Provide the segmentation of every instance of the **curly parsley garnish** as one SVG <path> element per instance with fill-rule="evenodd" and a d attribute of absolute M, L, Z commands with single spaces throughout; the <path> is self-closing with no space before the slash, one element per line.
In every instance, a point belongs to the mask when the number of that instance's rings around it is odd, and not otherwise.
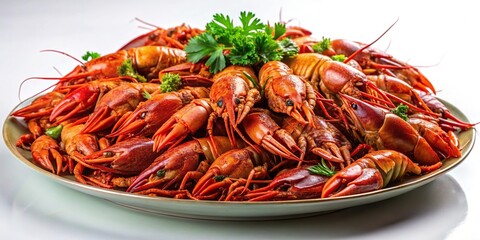
<path fill-rule="evenodd" d="M 308 169 L 311 173 L 315 174 L 322 175 L 329 177 L 333 176 L 336 172 L 334 167 L 329 168 L 326 164 L 323 158 L 321 161 L 321 162 L 314 166 L 309 167 Z"/>
<path fill-rule="evenodd" d="M 317 53 L 322 53 L 327 50 L 331 47 L 331 39 L 329 38 L 322 37 L 322 40 L 313 45 L 312 46 L 313 51 Z"/>
<path fill-rule="evenodd" d="M 206 64 L 209 68 L 210 72 L 215 73 L 219 72 L 227 66 L 232 64 L 237 65 L 253 65 L 274 60 L 280 60 L 287 56 L 295 56 L 298 52 L 298 48 L 294 42 L 288 38 L 278 41 L 276 40 L 286 32 L 285 24 L 275 23 L 273 28 L 264 24 L 250 12 L 241 12 L 239 18 L 241 25 L 235 26 L 232 19 L 227 15 L 219 14 L 215 14 L 212 21 L 206 24 L 206 31 L 190 40 L 185 49 L 188 61 L 195 63 L 207 58 Z"/>
<path fill-rule="evenodd" d="M 409 107 L 401 103 L 395 108 L 391 112 L 395 114 L 401 118 L 406 121 L 408 120 L 408 115 L 407 115 Z"/>
<path fill-rule="evenodd" d="M 147 82 L 146 78 L 135 71 L 134 67 L 133 69 L 132 61 L 131 59 L 127 59 L 121 63 L 123 64 L 117 68 L 119 76 L 127 76 L 135 79 L 139 81 L 140 82 Z"/>
<path fill-rule="evenodd" d="M 59 125 L 52 127 L 48 128 L 45 132 L 45 134 L 53 138 L 54 139 L 58 139 L 60 136 L 61 132 L 63 128 L 63 125 Z"/>
<path fill-rule="evenodd" d="M 335 55 L 331 56 L 331 59 L 335 61 L 342 62 L 344 62 L 346 58 L 346 56 L 342 54 L 337 54 L 339 55 Z"/>
<path fill-rule="evenodd" d="M 97 52 L 93 52 L 87 51 L 82 57 L 83 60 L 88 61 L 98 58 L 102 55 Z"/>
<path fill-rule="evenodd" d="M 169 73 L 165 73 L 162 77 L 161 85 L 160 86 L 163 93 L 169 92 L 176 91 L 180 88 L 181 84 L 182 84 L 180 75 L 179 74 Z"/>

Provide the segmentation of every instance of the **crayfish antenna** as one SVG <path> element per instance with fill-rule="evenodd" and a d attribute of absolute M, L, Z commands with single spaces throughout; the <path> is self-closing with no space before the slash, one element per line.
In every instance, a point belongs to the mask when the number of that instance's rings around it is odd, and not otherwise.
<path fill-rule="evenodd" d="M 192 195 L 194 196 L 198 196 L 198 193 L 203 192 L 206 187 L 208 187 L 208 182 L 213 180 L 214 173 L 212 172 L 208 172 L 200 179 L 199 180 L 192 191 Z"/>
<path fill-rule="evenodd" d="M 50 52 L 59 53 L 65 55 L 70 58 L 78 62 L 79 64 L 80 62 L 80 65 L 84 66 L 84 63 L 77 58 L 65 52 L 57 50 L 51 49 L 46 49 L 44 50 L 39 51 L 42 52 Z"/>
<path fill-rule="evenodd" d="M 21 91 L 25 82 L 29 81 L 30 80 L 44 79 L 49 80 L 57 80 L 60 78 L 50 78 L 34 77 L 30 77 L 25 79 L 20 83 L 17 94 L 19 101 L 22 101 L 21 96 Z M 55 84 L 53 84 L 42 90 L 38 93 L 32 96 L 32 97 L 36 97 L 43 94 L 53 87 L 57 85 Z"/>
<path fill-rule="evenodd" d="M 452 120 L 458 124 L 456 125 L 464 130 L 474 127 L 478 124 L 480 123 L 480 122 L 474 123 L 470 123 L 462 120 L 453 115 L 450 111 L 445 111 L 444 114 L 445 117 Z"/>
<path fill-rule="evenodd" d="M 346 59 L 343 61 L 345 64 L 352 60 L 352 59 L 363 51 L 371 46 L 379 40 L 399 21 L 399 18 L 397 18 L 393 24 L 389 27 L 376 39 L 370 43 L 359 49 L 352 54 Z"/>

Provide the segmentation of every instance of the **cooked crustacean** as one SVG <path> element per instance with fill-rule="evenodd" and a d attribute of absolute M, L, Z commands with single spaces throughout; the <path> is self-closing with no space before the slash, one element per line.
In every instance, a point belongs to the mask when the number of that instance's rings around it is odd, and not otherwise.
<path fill-rule="evenodd" d="M 312 165 L 303 165 L 303 166 L 286 170 L 280 173 L 265 187 L 255 189 L 247 193 L 244 197 L 250 201 L 262 201 L 285 200 L 320 198 L 325 184 L 330 177 L 313 173 L 308 170 Z"/>
<path fill-rule="evenodd" d="M 192 87 L 186 87 L 177 91 L 164 93 L 155 94 L 149 99 L 138 104 L 138 105 L 133 111 L 125 113 L 115 124 L 109 137 L 118 137 L 118 141 L 125 138 L 135 136 L 143 136 L 150 137 L 175 113 L 180 109 L 195 99 L 204 98 L 208 97 L 209 89 L 202 87 L 190 88 Z"/>
<path fill-rule="evenodd" d="M 202 32 L 202 30 L 197 28 L 191 27 L 185 24 L 169 28 L 163 28 L 146 23 L 150 26 L 154 27 L 155 29 L 139 36 L 138 36 L 123 46 L 122 46 L 120 50 L 127 50 L 133 48 L 145 46 L 164 46 L 181 49 L 184 49 L 185 46 L 191 38 L 196 36 Z"/>
<path fill-rule="evenodd" d="M 332 60 L 330 57 L 316 53 L 304 53 L 285 60 L 286 64 L 293 70 L 293 73 L 306 79 L 316 90 L 321 91 L 326 95 L 330 95 L 340 93 L 344 93 L 353 96 L 359 97 L 361 94 L 359 87 L 363 86 L 367 80 L 365 74 L 357 69 L 341 62 Z"/>
<path fill-rule="evenodd" d="M 213 151 L 213 144 L 209 138 L 201 138 L 186 142 L 170 149 L 158 157 L 146 168 L 139 174 L 127 189 L 128 192 L 140 192 L 144 194 L 165 194 L 165 190 L 171 190 L 175 188 L 183 190 L 188 182 L 195 179 L 199 179 L 204 175 L 205 171 L 198 167 L 204 165 L 208 166 L 215 161 L 218 156 Z M 219 154 L 229 151 L 233 148 L 227 138 L 222 136 L 215 136 L 214 139 L 219 147 Z"/>
<path fill-rule="evenodd" d="M 287 114 L 303 124 L 309 123 L 312 127 L 314 123 L 313 116 L 314 116 L 313 109 L 315 105 L 316 96 L 312 86 L 304 80 L 298 76 L 293 74 L 293 71 L 284 63 L 277 61 L 270 61 L 262 66 L 259 72 L 260 85 L 264 87 L 265 97 L 268 103 L 269 108 L 273 111 Z"/>
<path fill-rule="evenodd" d="M 293 137 L 304 154 L 313 154 L 319 156 L 328 161 L 344 164 L 349 164 L 351 161 L 350 156 L 351 144 L 341 131 L 339 130 L 332 124 L 320 117 L 316 116 L 314 118 L 315 123 L 313 127 L 309 125 L 303 125 L 292 118 L 283 118 L 282 125 L 283 129 Z M 301 159 L 304 159 L 304 155 L 302 155 Z"/>
<path fill-rule="evenodd" d="M 16 142 L 18 147 L 31 152 L 32 162 L 47 171 L 60 176 L 72 175 L 81 184 L 148 196 L 217 201 L 280 201 L 342 197 L 379 190 L 403 179 L 439 170 L 446 159 L 462 157 L 462 144 L 458 142 L 457 134 L 477 126 L 455 117 L 443 103 L 436 98 L 434 85 L 416 68 L 372 46 L 375 42 L 368 44 L 342 39 L 315 39 L 312 32 L 299 26 L 286 26 L 282 23 L 264 24 L 251 12 L 241 12 L 241 26 L 235 26 L 231 18 L 217 13 L 204 29 L 192 28 L 185 24 L 167 29 L 159 27 L 128 42 L 120 50 L 82 63 L 67 74 L 57 78 L 58 82 L 52 90 L 38 97 L 28 105 L 13 112 L 11 117 L 24 119 L 26 132 Z"/>
<path fill-rule="evenodd" d="M 214 75 L 214 83 L 210 89 L 210 100 L 212 104 L 213 111 L 209 118 L 208 127 L 209 135 L 212 136 L 213 126 L 217 118 L 222 118 L 228 135 L 233 145 L 235 145 L 235 139 L 234 134 L 235 130 L 256 103 L 260 101 L 261 98 L 259 90 L 255 87 L 254 82 L 258 82 L 256 75 L 251 67 L 246 67 L 233 65 Z"/>
<path fill-rule="evenodd" d="M 403 119 L 395 114 L 374 106 L 365 102 L 346 95 L 341 95 L 346 111 L 359 133 L 364 139 L 366 143 L 372 146 L 376 149 L 388 149 L 395 150 L 412 157 L 412 160 L 423 166 L 439 165 L 446 156 L 452 156 L 459 157 L 461 154 L 457 146 L 451 143 L 453 140 L 439 127 L 434 124 L 428 124 L 420 119 L 407 121 Z M 442 147 L 437 147 L 440 143 Z"/>
<path fill-rule="evenodd" d="M 326 182 L 322 192 L 322 197 L 336 197 L 362 193 L 377 190 L 386 186 L 391 182 L 397 181 L 407 174 L 421 174 L 421 168 L 414 163 L 406 156 L 399 152 L 391 150 L 380 150 L 369 153 L 346 167 L 334 175 Z"/>
<path fill-rule="evenodd" d="M 183 63 L 186 61 L 186 55 L 184 51 L 179 49 L 160 46 L 142 46 L 144 47 L 133 48 L 126 50 L 122 50 L 93 59 L 77 67 L 69 73 L 59 79 L 59 83 L 57 84 L 57 88 L 62 86 L 80 83 L 87 81 L 118 77 L 122 75 L 119 69 L 123 64 L 128 63 L 132 66 L 134 70 L 143 76 L 147 81 L 157 77 L 160 71 L 168 67 Z"/>
<path fill-rule="evenodd" d="M 171 148 L 179 144 L 186 138 L 188 134 L 192 134 L 206 126 L 209 116 L 212 112 L 211 106 L 207 99 L 195 99 L 180 109 L 169 118 L 153 135 L 154 144 L 153 148 L 157 151 L 163 150 L 167 147 Z"/>
<path fill-rule="evenodd" d="M 267 177 L 268 168 L 275 165 L 275 157 L 270 155 L 267 151 L 261 151 L 259 154 L 256 150 L 249 146 L 249 147 L 237 149 L 233 149 L 222 154 L 212 163 L 205 174 L 200 178 L 192 191 L 193 197 L 197 199 L 212 199 L 229 200 L 233 198 L 236 194 L 241 194 L 245 188 L 248 188 L 249 184 L 255 179 L 263 179 Z M 238 189 L 241 189 L 240 193 Z"/>
<path fill-rule="evenodd" d="M 301 150 L 293 138 L 286 130 L 281 128 L 272 118 L 267 111 L 255 110 L 247 115 L 242 123 L 243 128 L 252 141 L 261 146 L 266 150 L 273 154 L 278 155 L 284 158 L 295 160 L 302 160 L 297 156 L 293 152 Z"/>

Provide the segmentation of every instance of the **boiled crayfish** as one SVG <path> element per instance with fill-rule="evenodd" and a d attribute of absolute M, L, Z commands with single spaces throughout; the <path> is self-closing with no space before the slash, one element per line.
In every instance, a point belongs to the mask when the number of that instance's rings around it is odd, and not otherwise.
<path fill-rule="evenodd" d="M 313 38 L 309 30 L 298 27 L 286 27 L 285 32 L 276 33 L 271 29 L 254 38 L 257 30 L 231 28 L 238 32 L 246 32 L 252 43 L 239 46 L 242 37 L 213 34 L 215 23 L 210 23 L 205 31 L 184 25 L 166 29 L 157 27 L 152 31 L 135 38 L 115 52 L 83 63 L 61 77 L 53 90 L 33 100 L 31 104 L 13 112 L 12 117 L 24 118 L 29 131 L 18 139 L 17 146 L 31 152 L 34 163 L 56 175 L 73 175 L 78 182 L 98 187 L 124 191 L 134 194 L 198 200 L 235 201 L 268 201 L 339 197 L 374 191 L 406 178 L 434 171 L 442 166 L 445 159 L 462 157 L 461 147 L 456 135 L 477 125 L 456 118 L 436 97 L 434 85 L 416 68 L 366 44 L 337 38 L 322 50 L 315 50 L 320 41 Z M 131 74 L 123 74 L 120 70 L 127 61 L 131 64 Z M 164 88 L 165 84 L 178 78 L 181 83 Z M 243 55 L 238 53 L 249 48 L 255 44 L 255 50 Z M 288 48 L 295 54 L 289 55 L 278 54 Z M 344 54 L 346 59 L 340 61 L 335 57 Z M 251 14 L 242 13 L 242 17 L 255 17 Z M 210 47 L 200 49 L 202 43 Z M 216 14 L 216 20 L 225 16 Z M 253 58 L 255 63 L 246 63 Z"/>

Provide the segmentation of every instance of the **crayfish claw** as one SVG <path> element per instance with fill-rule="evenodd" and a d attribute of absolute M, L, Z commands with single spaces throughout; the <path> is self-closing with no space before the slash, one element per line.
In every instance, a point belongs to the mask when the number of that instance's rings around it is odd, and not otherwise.
<path fill-rule="evenodd" d="M 314 154 L 323 158 L 328 161 L 333 162 L 342 163 L 346 162 L 343 159 L 334 155 L 330 152 L 324 149 L 319 147 L 316 147 L 311 150 L 313 154 Z"/>
<path fill-rule="evenodd" d="M 391 182 L 398 180 L 407 174 L 420 174 L 422 169 L 406 156 L 399 152 L 391 150 L 379 150 L 367 154 L 341 170 L 334 175 L 327 181 L 322 192 L 322 197 L 337 197 L 368 192 L 380 189 L 384 187 Z"/>
<path fill-rule="evenodd" d="M 187 136 L 188 132 L 186 128 L 182 124 L 173 122 L 175 120 L 170 120 L 172 121 L 168 121 L 155 133 L 153 137 L 154 143 L 153 147 L 155 151 L 159 152 L 168 146 L 174 147 L 175 146 L 183 140 Z M 166 134 L 165 135 L 166 129 L 170 129 L 170 131 Z"/>
<path fill-rule="evenodd" d="M 63 169 L 63 163 L 65 159 L 60 152 L 60 145 L 52 138 L 47 135 L 43 135 L 38 138 L 32 143 L 31 148 L 32 155 L 34 162 L 41 166 L 43 168 L 50 171 L 55 174 L 59 175 Z M 52 163 L 53 160 L 55 160 L 56 166 L 54 167 Z"/>
<path fill-rule="evenodd" d="M 352 181 L 348 183 L 345 187 L 339 191 L 334 191 L 334 188 L 330 188 L 330 186 L 328 186 L 329 182 L 326 183 L 324 191 L 322 193 L 322 197 L 336 197 L 345 196 L 362 193 L 368 192 L 372 191 L 377 190 L 383 187 L 383 180 L 382 176 L 378 170 L 373 168 L 366 168 L 361 170 L 361 175 Z M 338 179 L 332 186 L 337 186 L 341 184 L 342 180 Z"/>
<path fill-rule="evenodd" d="M 246 117 L 242 123 L 243 128 L 249 137 L 257 144 L 261 145 L 265 149 L 271 153 L 278 155 L 291 160 L 301 161 L 301 159 L 294 154 L 293 154 L 291 150 L 294 149 L 298 150 L 303 153 L 297 145 L 295 141 L 292 136 L 283 129 L 272 119 L 269 112 L 263 111 L 255 111 L 246 116 Z M 280 139 L 283 143 L 283 144 L 279 141 Z"/>
<path fill-rule="evenodd" d="M 278 155 L 284 158 L 300 161 L 301 159 L 295 155 L 288 149 L 278 141 L 270 135 L 266 135 L 261 142 L 261 146 L 271 153 Z"/>
<path fill-rule="evenodd" d="M 213 111 L 207 99 L 196 99 L 183 107 L 169 118 L 155 133 L 153 137 L 155 142 L 154 147 L 155 151 L 160 151 L 167 146 L 173 147 L 179 144 L 182 140 L 186 138 L 189 133 L 194 133 L 207 123 L 210 115 Z"/>
<path fill-rule="evenodd" d="M 109 127 L 110 126 L 115 124 L 116 118 L 115 116 L 111 115 L 109 117 L 109 110 L 107 106 L 105 106 L 97 110 L 92 114 L 84 125 L 84 127 L 81 132 L 82 133 L 90 133 L 99 131 Z"/>
<path fill-rule="evenodd" d="M 287 114 L 291 116 L 296 120 L 303 125 L 306 125 L 310 123 L 306 120 L 305 119 L 302 115 L 298 110 L 293 108 L 292 106 L 291 109 Z"/>

